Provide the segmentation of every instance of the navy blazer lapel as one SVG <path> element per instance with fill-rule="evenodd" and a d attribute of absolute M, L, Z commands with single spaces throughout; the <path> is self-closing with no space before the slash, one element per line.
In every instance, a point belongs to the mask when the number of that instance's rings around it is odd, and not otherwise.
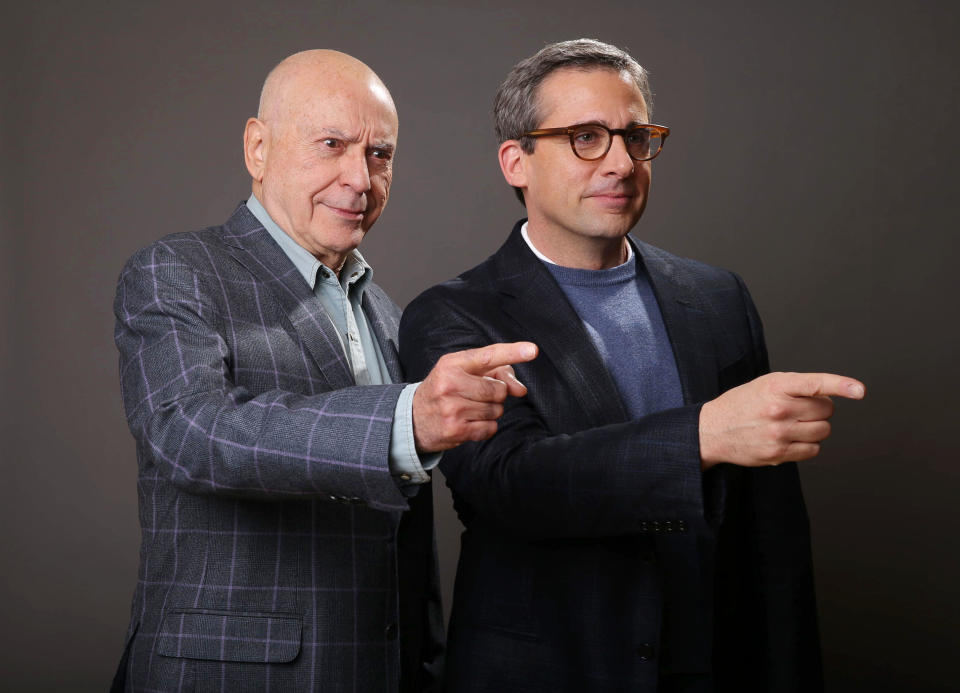
<path fill-rule="evenodd" d="M 393 303 L 380 287 L 371 283 L 367 287 L 363 295 L 362 306 L 380 347 L 381 352 L 389 374 L 393 383 L 399 383 L 404 381 L 403 373 L 400 365 L 397 341 L 398 322 L 392 315 Z"/>
<path fill-rule="evenodd" d="M 711 324 L 698 291 L 690 284 L 686 283 L 669 256 L 653 246 L 630 238 L 650 279 L 671 344 L 680 378 L 685 404 L 692 404 L 710 399 L 717 395 L 717 373 L 716 352 L 710 330 Z"/>
<path fill-rule="evenodd" d="M 515 226 L 509 238 L 493 258 L 495 271 L 503 301 L 503 311 L 518 323 L 522 337 L 535 343 L 540 347 L 540 359 L 547 358 L 555 367 L 586 415 L 586 426 L 593 427 L 625 421 L 629 418 L 616 384 L 590 338 L 581 320 L 550 273 L 528 247 L 519 231 L 522 221 Z"/>
<path fill-rule="evenodd" d="M 321 304 L 293 263 L 251 212 L 242 203 L 225 225 L 224 241 L 232 250 L 232 255 L 272 292 L 312 356 L 331 389 L 338 389 L 356 384 L 347 362 L 340 338 Z"/>

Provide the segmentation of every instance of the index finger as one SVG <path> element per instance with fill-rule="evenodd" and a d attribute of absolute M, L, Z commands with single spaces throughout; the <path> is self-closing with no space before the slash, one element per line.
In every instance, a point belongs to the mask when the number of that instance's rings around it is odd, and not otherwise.
<path fill-rule="evenodd" d="M 783 392 L 788 395 L 809 397 L 816 396 L 838 396 L 853 399 L 862 399 L 865 395 L 865 387 L 863 383 L 853 378 L 836 374 L 824 373 L 784 373 Z"/>
<path fill-rule="evenodd" d="M 451 355 L 455 361 L 465 372 L 475 375 L 482 375 L 493 369 L 508 365 L 530 361 L 536 357 L 538 352 L 537 346 L 530 342 L 517 342 L 513 343 L 496 343 L 485 347 L 455 352 Z"/>

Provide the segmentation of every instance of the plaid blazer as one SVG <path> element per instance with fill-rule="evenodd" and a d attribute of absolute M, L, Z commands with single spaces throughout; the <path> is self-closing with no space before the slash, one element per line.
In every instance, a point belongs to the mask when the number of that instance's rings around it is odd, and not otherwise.
<path fill-rule="evenodd" d="M 120 275 L 115 305 L 123 403 L 137 449 L 139 512 L 142 534 L 139 573 L 125 649 L 114 688 L 129 691 L 411 691 L 431 688 L 442 656 L 442 631 L 430 488 L 407 501 L 388 471 L 388 451 L 395 406 L 403 385 L 396 344 L 399 310 L 376 284 L 369 284 L 362 302 L 395 385 L 357 387 L 334 327 L 300 273 L 244 204 L 222 226 L 168 236 L 133 254 Z"/>
<path fill-rule="evenodd" d="M 639 267 L 649 274 L 677 363 L 685 406 L 630 420 L 612 376 L 562 289 L 521 238 L 518 225 L 500 250 L 479 266 L 422 294 L 405 309 L 400 329 L 401 360 L 412 378 L 426 373 L 442 354 L 495 342 L 533 341 L 541 348 L 537 359 L 514 367 L 529 394 L 508 400 L 496 434 L 487 441 L 465 444 L 445 453 L 441 466 L 464 526 L 451 618 L 444 689 L 450 693 L 656 692 L 663 672 L 682 676 L 675 689 L 694 693 L 809 693 L 822 690 L 808 525 L 795 464 L 750 470 L 721 465 L 701 475 L 698 421 L 702 403 L 767 371 L 767 355 L 759 318 L 745 287 L 737 275 L 634 241 Z"/>

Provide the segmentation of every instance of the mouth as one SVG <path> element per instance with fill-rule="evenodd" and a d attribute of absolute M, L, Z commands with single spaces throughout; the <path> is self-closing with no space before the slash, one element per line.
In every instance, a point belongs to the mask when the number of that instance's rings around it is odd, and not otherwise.
<path fill-rule="evenodd" d="M 342 207 L 335 206 L 328 203 L 319 203 L 329 210 L 336 216 L 353 221 L 361 221 L 363 218 L 366 210 L 364 208 Z"/>
<path fill-rule="evenodd" d="M 603 205 L 614 206 L 626 206 L 637 196 L 632 193 L 612 191 L 606 191 L 589 194 L 587 197 L 594 199 Z"/>

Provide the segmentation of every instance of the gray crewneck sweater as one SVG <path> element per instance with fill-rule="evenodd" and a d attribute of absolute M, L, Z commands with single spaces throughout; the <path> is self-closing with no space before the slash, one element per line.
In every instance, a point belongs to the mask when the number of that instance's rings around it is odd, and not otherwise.
<path fill-rule="evenodd" d="M 547 262 L 543 263 L 554 277 L 576 311 L 617 385 L 630 418 L 639 418 L 655 412 L 682 406 L 683 396 L 673 352 L 649 278 L 633 253 L 626 263 L 609 269 L 589 270 L 565 267 Z"/>

